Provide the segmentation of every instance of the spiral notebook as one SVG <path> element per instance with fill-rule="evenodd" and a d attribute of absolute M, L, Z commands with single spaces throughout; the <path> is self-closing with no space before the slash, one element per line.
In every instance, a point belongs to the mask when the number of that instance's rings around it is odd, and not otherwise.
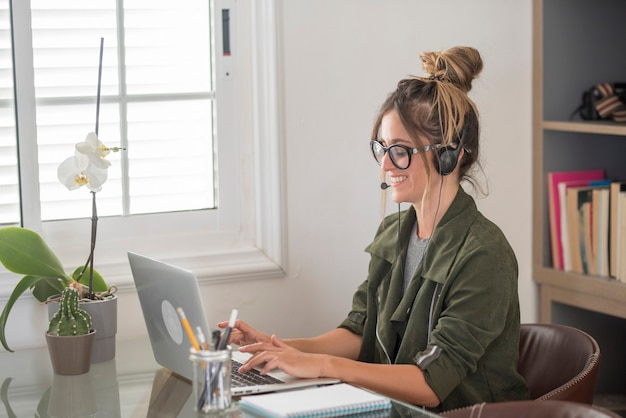
<path fill-rule="evenodd" d="M 253 416 L 294 418 L 299 417 L 334 417 L 349 416 L 367 413 L 367 417 L 372 416 L 388 417 L 392 402 L 384 396 L 344 383 L 336 384 L 336 385 L 297 390 L 285 392 L 246 396 L 242 397 L 238 405 L 246 412 L 251 412 Z"/>

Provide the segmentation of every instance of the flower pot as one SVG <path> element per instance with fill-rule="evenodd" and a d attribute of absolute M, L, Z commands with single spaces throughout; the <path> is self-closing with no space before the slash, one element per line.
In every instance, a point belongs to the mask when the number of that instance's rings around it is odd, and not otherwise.
<path fill-rule="evenodd" d="M 89 372 L 91 363 L 91 356 L 96 334 L 96 329 L 85 335 L 69 336 L 59 336 L 51 335 L 46 332 L 46 338 L 49 354 L 54 372 L 55 374 L 64 375 L 79 375 Z"/>
<path fill-rule="evenodd" d="M 112 294 L 108 299 L 98 300 L 81 301 L 79 307 L 90 315 L 92 319 L 92 327 L 98 331 L 94 345 L 91 359 L 91 363 L 98 363 L 111 360 L 115 357 L 116 349 L 117 317 L 117 295 Z M 58 309 L 58 301 L 52 301 L 48 303 L 48 317 L 51 318 Z"/>

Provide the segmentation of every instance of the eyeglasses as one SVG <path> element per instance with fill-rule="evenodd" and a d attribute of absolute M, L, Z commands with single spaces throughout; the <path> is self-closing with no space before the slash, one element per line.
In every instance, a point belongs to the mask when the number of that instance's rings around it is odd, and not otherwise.
<path fill-rule="evenodd" d="M 375 140 L 370 142 L 370 146 L 374 157 L 378 164 L 382 166 L 382 160 L 385 154 L 388 153 L 391 160 L 395 167 L 402 170 L 406 169 L 410 166 L 411 160 L 411 156 L 419 152 L 418 148 L 411 148 L 407 146 L 399 144 L 395 144 L 388 147 L 383 146 L 380 141 Z M 424 146 L 423 151 L 429 151 L 439 148 L 440 144 L 433 145 L 428 145 Z"/>

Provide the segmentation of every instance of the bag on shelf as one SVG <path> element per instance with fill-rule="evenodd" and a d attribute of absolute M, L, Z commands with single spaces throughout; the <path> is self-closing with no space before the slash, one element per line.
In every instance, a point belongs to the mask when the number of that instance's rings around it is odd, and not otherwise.
<path fill-rule="evenodd" d="M 572 117 L 578 114 L 584 120 L 612 120 L 616 122 L 626 122 L 626 82 L 617 82 L 615 83 L 603 83 L 595 85 L 583 93 L 581 105 L 573 112 Z"/>

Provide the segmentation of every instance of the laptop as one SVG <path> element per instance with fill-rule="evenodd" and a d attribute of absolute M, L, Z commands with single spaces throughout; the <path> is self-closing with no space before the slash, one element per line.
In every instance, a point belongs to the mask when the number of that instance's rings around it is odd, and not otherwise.
<path fill-rule="evenodd" d="M 128 252 L 128 257 L 155 359 L 158 364 L 190 382 L 192 378 L 192 365 L 189 358 L 191 343 L 181 324 L 176 308 L 182 307 L 192 328 L 200 327 L 206 336 L 211 335 L 203 305 L 196 276 L 191 271 L 132 252 Z M 231 390 L 233 397 L 247 394 L 278 391 L 310 386 L 333 384 L 340 380 L 328 378 L 305 379 L 293 377 L 277 369 L 262 377 L 256 369 L 242 375 L 236 371 L 239 364 L 244 363 L 251 354 L 239 352 L 236 346 L 232 348 L 233 368 Z M 254 379 L 255 383 L 240 382 L 242 376 Z"/>

